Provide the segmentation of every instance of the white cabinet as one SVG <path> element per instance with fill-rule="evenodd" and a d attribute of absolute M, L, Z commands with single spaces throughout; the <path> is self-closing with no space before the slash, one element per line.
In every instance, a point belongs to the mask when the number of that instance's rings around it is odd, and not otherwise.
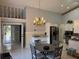
<path fill-rule="evenodd" d="M 79 33 L 79 20 L 75 20 L 74 23 L 74 33 Z"/>
<path fill-rule="evenodd" d="M 65 24 L 65 31 L 73 31 L 73 24 Z"/>

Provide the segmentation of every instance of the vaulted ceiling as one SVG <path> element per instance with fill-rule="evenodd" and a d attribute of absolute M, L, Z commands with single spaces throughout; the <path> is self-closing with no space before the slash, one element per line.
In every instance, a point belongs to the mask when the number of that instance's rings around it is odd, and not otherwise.
<path fill-rule="evenodd" d="M 40 9 L 41 9 L 54 12 L 62 14 L 62 13 L 67 12 L 67 11 L 72 9 L 78 6 L 79 6 L 79 0 L 40 0 Z M 28 6 L 36 8 L 39 8 L 39 0 L 2 0 L 1 3 L 4 4 L 2 3 L 7 4 L 11 5 L 10 4 L 17 6 L 16 5 L 23 7 L 24 6 Z"/>

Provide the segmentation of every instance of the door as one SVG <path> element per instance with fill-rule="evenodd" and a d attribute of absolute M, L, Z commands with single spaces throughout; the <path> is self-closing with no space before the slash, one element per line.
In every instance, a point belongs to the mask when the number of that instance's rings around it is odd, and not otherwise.
<path fill-rule="evenodd" d="M 20 23 L 11 23 L 13 24 L 9 23 L 5 23 L 3 24 L 2 25 L 2 44 L 3 46 L 8 45 L 10 50 L 13 46 L 14 43 L 15 44 L 16 42 L 16 45 L 14 45 L 15 47 L 17 44 L 18 43 L 19 45 L 19 42 L 22 49 L 24 47 L 23 43 L 24 45 L 24 25 Z"/>
<path fill-rule="evenodd" d="M 2 41 L 1 39 L 2 43 L 2 47 L 3 51 L 6 51 L 11 49 L 11 41 L 12 43 L 11 38 L 11 26 L 10 25 L 2 24 Z"/>
<path fill-rule="evenodd" d="M 3 44 L 11 44 L 11 25 L 7 25 L 7 27 L 4 23 L 3 28 Z"/>

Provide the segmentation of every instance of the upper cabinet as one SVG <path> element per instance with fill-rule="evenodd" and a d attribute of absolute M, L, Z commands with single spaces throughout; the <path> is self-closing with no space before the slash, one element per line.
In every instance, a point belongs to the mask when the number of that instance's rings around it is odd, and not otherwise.
<path fill-rule="evenodd" d="M 65 24 L 65 31 L 73 31 L 73 24 Z"/>
<path fill-rule="evenodd" d="M 74 23 L 74 27 L 73 25 L 74 29 L 74 33 L 79 33 L 79 20 L 75 20 Z"/>
<path fill-rule="evenodd" d="M 72 20 L 68 20 L 65 25 L 65 31 L 73 31 L 73 27 L 74 23 Z"/>
<path fill-rule="evenodd" d="M 79 20 L 74 20 L 73 23 L 66 23 L 65 26 L 65 31 L 73 31 L 75 33 L 79 33 Z"/>

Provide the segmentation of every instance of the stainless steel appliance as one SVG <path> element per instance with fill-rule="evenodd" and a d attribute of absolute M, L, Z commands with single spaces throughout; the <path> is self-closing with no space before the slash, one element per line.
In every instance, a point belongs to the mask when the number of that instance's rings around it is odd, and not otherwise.
<path fill-rule="evenodd" d="M 50 26 L 50 44 L 54 43 L 52 42 L 55 41 L 59 41 L 59 28 L 55 26 Z"/>

